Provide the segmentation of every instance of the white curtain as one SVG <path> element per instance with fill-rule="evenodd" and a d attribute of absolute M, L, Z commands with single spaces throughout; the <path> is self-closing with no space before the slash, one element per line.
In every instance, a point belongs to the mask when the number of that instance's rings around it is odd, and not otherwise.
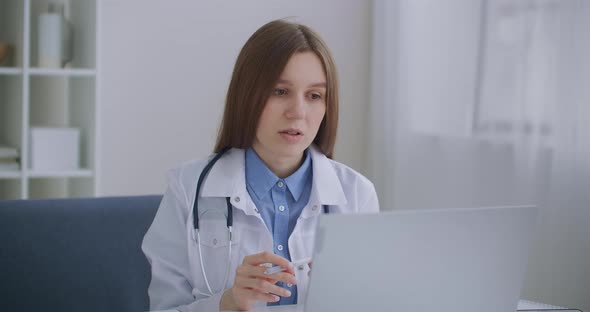
<path fill-rule="evenodd" d="M 590 310 L 590 2 L 582 0 L 456 0 L 450 1 L 422 0 L 376 1 L 374 7 L 372 130 L 372 154 L 373 175 L 384 210 L 533 203 L 540 206 L 539 223 L 522 297 L 547 303 Z"/>
<path fill-rule="evenodd" d="M 524 148 L 518 167 L 534 187 L 535 199 L 541 210 L 536 240 L 531 252 L 531 260 L 523 296 L 532 297 L 562 305 L 590 309 L 590 203 L 590 108 L 590 98 L 587 90 L 590 85 L 590 36 L 588 1 L 530 0 L 526 1 L 494 0 L 484 3 L 486 12 L 482 36 L 478 98 L 475 104 L 474 135 Z"/>

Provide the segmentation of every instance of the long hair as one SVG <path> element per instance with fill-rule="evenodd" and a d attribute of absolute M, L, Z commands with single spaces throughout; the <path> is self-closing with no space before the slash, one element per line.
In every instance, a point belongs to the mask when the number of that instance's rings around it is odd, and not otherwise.
<path fill-rule="evenodd" d="M 335 63 L 328 48 L 319 35 L 307 26 L 282 20 L 276 20 L 266 24 L 260 28 L 250 37 L 241 50 L 237 59 L 227 93 L 224 112 L 214 152 L 217 153 L 226 147 L 243 148 L 251 147 L 254 141 L 260 116 L 276 82 L 293 54 L 303 52 L 314 52 L 321 61 L 326 75 L 326 112 L 318 131 L 313 141 L 327 157 L 332 158 L 337 133 L 339 100 L 338 95 L 338 81 Z"/>

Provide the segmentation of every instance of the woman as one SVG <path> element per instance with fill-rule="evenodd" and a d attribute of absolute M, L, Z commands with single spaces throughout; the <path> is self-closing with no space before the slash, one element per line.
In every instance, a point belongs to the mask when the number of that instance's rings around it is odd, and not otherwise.
<path fill-rule="evenodd" d="M 372 183 L 358 173 L 342 164 L 332 160 L 338 117 L 338 86 L 335 64 L 325 44 L 315 32 L 303 25 L 277 20 L 264 25 L 251 36 L 242 49 L 236 62 L 227 95 L 225 110 L 215 150 L 215 162 L 208 173 L 204 169 L 213 158 L 184 164 L 169 173 L 167 189 L 155 218 L 143 241 L 142 248 L 152 268 L 152 278 L 149 288 L 151 309 L 176 309 L 190 311 L 247 310 L 256 305 L 293 304 L 304 301 L 311 262 L 295 267 L 290 263 L 312 256 L 315 226 L 321 213 L 357 213 L 378 211 L 378 200 Z M 193 218 L 194 199 L 198 197 L 198 220 Z M 269 265 L 282 267 L 284 271 L 268 274 Z M 202 180 L 197 194 L 198 180 Z"/>

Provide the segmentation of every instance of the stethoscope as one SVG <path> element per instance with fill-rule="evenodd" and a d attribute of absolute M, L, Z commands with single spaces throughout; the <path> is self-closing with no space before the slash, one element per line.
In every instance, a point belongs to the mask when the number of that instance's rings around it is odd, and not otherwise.
<path fill-rule="evenodd" d="M 193 208 L 193 228 L 194 226 L 193 237 L 197 243 L 202 274 L 209 293 L 205 293 L 195 288 L 198 293 L 210 297 L 214 295 L 213 291 L 208 280 L 204 266 L 202 254 L 199 226 L 198 199 L 200 193 L 201 187 L 204 182 L 206 177 L 213 166 L 230 148 L 229 147 L 225 147 L 210 160 L 204 168 L 201 173 L 198 180 Z M 230 197 L 226 197 L 227 212 L 226 223 L 228 230 L 229 243 L 228 244 L 228 252 L 227 267 L 223 283 L 219 292 L 222 292 L 228 280 L 231 267 L 232 244 L 233 240 L 232 234 L 233 220 L 233 213 L 232 206 L 230 202 Z M 323 205 L 323 210 L 325 214 L 329 214 L 329 208 L 327 205 Z"/>

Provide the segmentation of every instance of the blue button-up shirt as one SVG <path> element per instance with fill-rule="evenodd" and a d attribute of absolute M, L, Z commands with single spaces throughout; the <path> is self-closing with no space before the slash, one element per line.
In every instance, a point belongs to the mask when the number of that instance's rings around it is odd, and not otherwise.
<path fill-rule="evenodd" d="M 303 209 L 309 200 L 312 182 L 312 162 L 309 151 L 305 151 L 304 160 L 301 166 L 291 175 L 284 179 L 280 179 L 269 169 L 252 148 L 248 148 L 245 154 L 246 188 L 255 205 L 258 209 L 269 231 L 273 235 L 274 253 L 291 261 L 288 245 L 288 240 Z M 297 304 L 297 286 L 278 282 L 278 286 L 288 288 L 291 292 L 291 296 L 287 298 L 281 298 L 277 303 L 269 303 L 269 305 Z"/>

